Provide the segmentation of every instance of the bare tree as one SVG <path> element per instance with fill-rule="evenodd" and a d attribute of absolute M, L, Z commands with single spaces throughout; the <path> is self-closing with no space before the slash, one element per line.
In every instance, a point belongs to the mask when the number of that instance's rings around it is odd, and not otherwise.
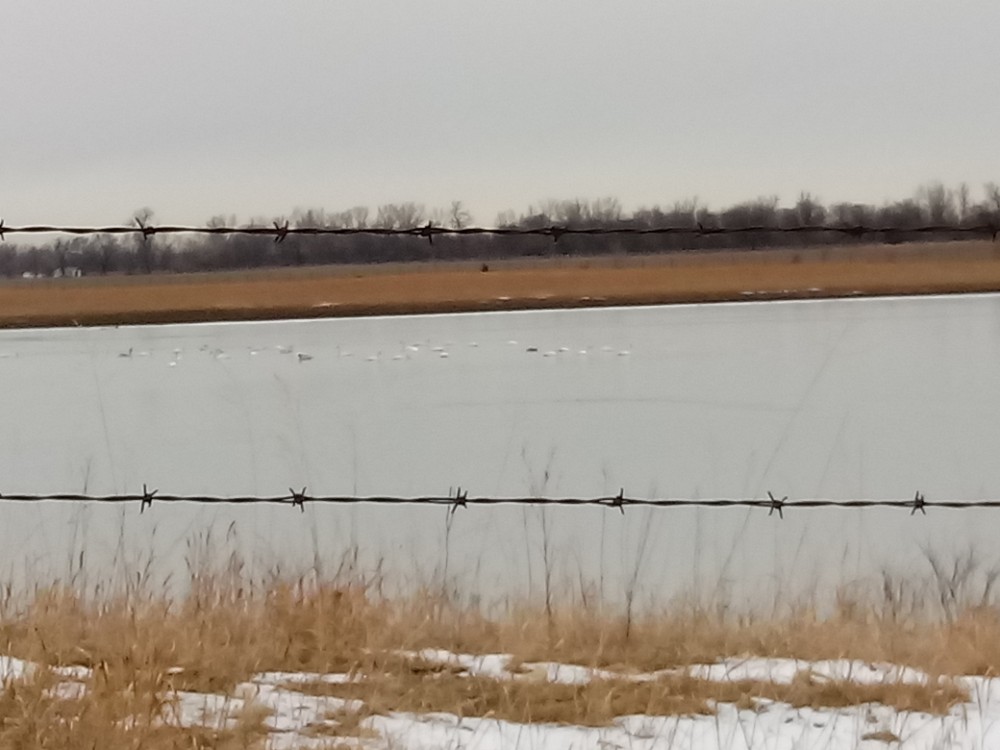
<path fill-rule="evenodd" d="M 470 225 L 472 221 L 471 213 L 464 207 L 462 200 L 451 201 L 448 223 L 451 228 L 456 229 L 462 229 Z"/>
<path fill-rule="evenodd" d="M 823 224 L 826 218 L 826 210 L 820 201 L 812 196 L 809 192 L 802 191 L 800 195 L 795 207 L 795 214 L 799 226 L 815 226 Z"/>
<path fill-rule="evenodd" d="M 115 268 L 121 248 L 117 240 L 113 237 L 107 236 L 102 236 L 97 247 L 97 251 L 98 263 L 101 275 L 105 275 Z"/>
<path fill-rule="evenodd" d="M 301 228 L 322 228 L 327 226 L 329 222 L 325 210 L 321 208 L 311 208 L 309 209 L 295 209 L 292 215 L 291 224 L 296 227 Z"/>
<path fill-rule="evenodd" d="M 350 215 L 351 227 L 357 229 L 363 229 L 368 227 L 369 210 L 368 207 L 362 206 L 357 206 L 349 210 Z"/>
<path fill-rule="evenodd" d="M 152 245 L 152 237 L 147 236 L 144 231 L 136 236 L 136 254 L 140 268 L 147 274 L 151 273 L 153 269 L 154 255 L 154 249 Z M 155 216 L 154 212 L 150 207 L 146 206 L 141 208 L 134 212 L 134 222 L 141 227 L 149 226 Z"/>
<path fill-rule="evenodd" d="M 411 229 L 420 225 L 425 217 L 424 206 L 411 202 L 399 204 L 387 204 L 379 206 L 375 222 L 376 228 L 389 229 Z"/>
<path fill-rule="evenodd" d="M 500 228 L 507 227 L 514 227 L 518 225 L 517 217 L 514 211 L 510 209 L 498 212 L 495 221 L 495 226 Z"/>
<path fill-rule="evenodd" d="M 55 259 L 56 268 L 55 272 L 61 277 L 65 277 L 67 273 L 69 250 L 70 252 L 70 244 L 62 240 L 57 240 L 53 246 L 53 255 Z"/>
<path fill-rule="evenodd" d="M 590 218 L 592 222 L 603 224 L 613 224 L 622 220 L 623 211 L 618 198 L 610 197 L 599 198 L 592 201 L 590 207 Z"/>
<path fill-rule="evenodd" d="M 15 274 L 15 266 L 17 254 L 13 247 L 6 245 L 0 247 L 0 275 L 9 278 Z"/>
<path fill-rule="evenodd" d="M 945 224 L 955 221 L 957 217 L 955 207 L 954 194 L 938 181 L 922 187 L 918 192 L 918 199 L 923 204 L 929 221 L 934 224 Z"/>
<path fill-rule="evenodd" d="M 964 223 L 968 219 L 970 212 L 970 190 L 967 182 L 961 182 L 954 194 L 957 204 L 958 219 L 960 223 Z"/>
<path fill-rule="evenodd" d="M 920 226 L 925 223 L 927 212 L 924 205 L 913 199 L 906 199 L 884 206 L 878 210 L 876 224 L 897 229 L 908 229 Z"/>
<path fill-rule="evenodd" d="M 830 216 L 835 224 L 841 226 L 860 226 L 873 224 L 876 213 L 876 208 L 868 205 L 856 203 L 849 203 L 845 202 L 836 204 L 830 207 L 829 212 Z"/>
<path fill-rule="evenodd" d="M 563 201 L 557 204 L 556 215 L 560 223 L 570 227 L 580 227 L 588 223 L 590 216 L 590 208 L 587 203 L 576 198 L 575 200 Z"/>
<path fill-rule="evenodd" d="M 987 204 L 993 212 L 995 220 L 1000 220 L 1000 185 L 993 182 L 989 182 L 985 184 L 984 189 L 986 196 L 986 200 Z"/>
<path fill-rule="evenodd" d="M 722 217 L 723 227 L 740 229 L 752 226 L 777 226 L 777 213 L 779 202 L 777 195 L 776 196 L 762 197 L 733 206 L 723 212 Z"/>
<path fill-rule="evenodd" d="M 443 227 L 448 225 L 450 218 L 450 211 L 442 208 L 435 207 L 428 212 L 427 218 L 429 223 L 437 227 Z"/>

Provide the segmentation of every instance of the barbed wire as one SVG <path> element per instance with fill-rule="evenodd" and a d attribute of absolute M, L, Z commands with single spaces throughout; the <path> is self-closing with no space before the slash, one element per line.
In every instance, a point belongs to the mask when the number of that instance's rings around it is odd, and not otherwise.
<path fill-rule="evenodd" d="M 785 234 L 835 233 L 850 236 L 908 234 L 951 234 L 989 236 L 995 241 L 1000 230 L 1000 224 L 984 223 L 973 225 L 933 224 L 911 227 L 852 225 L 836 225 L 715 227 L 699 224 L 684 226 L 644 227 L 613 225 L 586 227 L 555 225 L 540 227 L 449 227 L 432 224 L 404 228 L 368 227 L 291 227 L 288 222 L 273 222 L 271 226 L 208 226 L 152 225 L 136 219 L 134 225 L 88 226 L 33 225 L 7 226 L 0 218 L 0 242 L 8 235 L 59 234 L 80 236 L 104 234 L 111 235 L 139 235 L 146 240 L 158 235 L 175 235 L 179 234 L 267 236 L 279 243 L 291 236 L 315 237 L 365 235 L 387 237 L 407 237 L 425 239 L 432 243 L 435 237 L 450 236 L 545 237 L 557 242 L 564 236 L 598 236 L 621 235 L 646 236 L 682 235 L 698 237 L 747 234 L 753 235 L 774 233 Z"/>
<path fill-rule="evenodd" d="M 738 507 L 767 509 L 769 516 L 776 514 L 782 520 L 786 510 L 829 508 L 896 508 L 926 515 L 928 509 L 1000 508 L 1000 499 L 962 500 L 947 499 L 929 500 L 919 491 L 911 499 L 844 499 L 810 498 L 789 501 L 787 496 L 778 497 L 769 491 L 766 498 L 642 498 L 626 496 L 623 488 L 617 495 L 593 497 L 491 496 L 472 496 L 460 487 L 445 496 L 406 496 L 310 495 L 304 486 L 300 492 L 289 488 L 289 494 L 266 496 L 232 495 L 188 495 L 162 494 L 143 485 L 142 493 L 103 495 L 63 493 L 45 494 L 0 494 L 0 501 L 25 503 L 60 502 L 112 504 L 140 503 L 140 514 L 154 505 L 178 503 L 246 505 L 284 505 L 304 512 L 306 504 L 337 505 L 414 505 L 446 507 L 453 513 L 460 509 L 481 506 L 518 505 L 543 506 L 599 506 L 624 512 L 629 507 L 666 508 L 723 508 Z"/>

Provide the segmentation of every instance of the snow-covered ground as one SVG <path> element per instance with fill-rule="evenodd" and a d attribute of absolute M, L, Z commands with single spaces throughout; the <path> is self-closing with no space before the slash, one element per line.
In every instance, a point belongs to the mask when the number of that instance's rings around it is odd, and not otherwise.
<path fill-rule="evenodd" d="M 341 683 L 363 678 L 351 675 L 267 672 L 239 685 L 232 696 L 181 691 L 173 693 L 164 720 L 180 726 L 234 727 L 241 712 L 251 705 L 267 715 L 269 749 L 329 748 L 341 743 L 376 748 L 496 750 L 503 747 L 547 750 L 592 748 L 596 750 L 674 748 L 737 750 L 764 748 L 771 750 L 819 748 L 830 750 L 889 747 L 926 750 L 1000 748 L 1000 679 L 965 677 L 957 678 L 971 698 L 941 717 L 920 712 L 902 712 L 875 703 L 841 708 L 797 708 L 778 702 L 759 701 L 756 709 L 741 709 L 731 704 L 717 703 L 715 715 L 656 716 L 638 715 L 620 716 L 609 726 L 597 728 L 560 724 L 523 724 L 491 718 L 471 718 L 442 713 L 427 714 L 397 713 L 370 716 L 361 721 L 365 737 L 330 736 L 337 726 L 336 714 L 360 710 L 361 702 L 301 693 L 294 686 L 320 682 Z M 845 680 L 861 684 L 926 682 L 928 676 L 910 668 L 845 660 L 812 662 L 789 659 L 745 658 L 685 668 L 692 676 L 715 681 L 752 679 L 786 684 L 805 669 L 816 679 Z M 526 664 L 509 671 L 510 657 L 503 655 L 468 655 L 427 649 L 411 656 L 459 668 L 468 674 L 500 680 L 530 679 L 575 684 L 602 678 L 649 680 L 662 673 L 626 675 L 555 663 Z M 89 670 L 79 667 L 55 668 L 57 696 L 71 699 L 83 693 Z M 0 683 L 6 685 L 37 670 L 39 666 L 12 657 L 0 657 Z"/>

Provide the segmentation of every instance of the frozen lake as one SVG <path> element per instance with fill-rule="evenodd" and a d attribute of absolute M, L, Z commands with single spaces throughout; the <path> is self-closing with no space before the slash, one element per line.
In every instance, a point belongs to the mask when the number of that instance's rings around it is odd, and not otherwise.
<path fill-rule="evenodd" d="M 167 494 L 280 494 L 306 485 L 312 494 L 444 495 L 459 484 L 473 495 L 606 495 L 704 497 L 877 498 L 976 499 L 1000 494 L 1000 295 L 789 302 L 173 326 L 0 331 L 0 492 L 138 492 L 144 483 Z M 782 521 L 760 509 L 651 510 L 480 508 L 458 510 L 448 529 L 446 508 L 266 507 L 156 506 L 140 516 L 137 505 L 121 507 L 0 504 L 0 569 L 13 582 L 90 581 L 135 572 L 149 561 L 156 577 L 177 576 L 207 536 L 220 557 L 237 548 L 254 576 L 316 568 L 329 575 L 357 548 L 359 565 L 371 570 L 379 560 L 391 581 L 404 585 L 447 580 L 465 594 L 487 597 L 541 595 L 546 545 L 554 584 L 562 591 L 579 590 L 581 582 L 617 603 L 634 577 L 640 602 L 657 602 L 692 589 L 750 598 L 879 576 L 884 567 L 926 573 L 925 548 L 947 555 L 973 547 L 994 563 L 999 511 L 932 510 L 926 517 L 898 510 L 790 510 Z"/>

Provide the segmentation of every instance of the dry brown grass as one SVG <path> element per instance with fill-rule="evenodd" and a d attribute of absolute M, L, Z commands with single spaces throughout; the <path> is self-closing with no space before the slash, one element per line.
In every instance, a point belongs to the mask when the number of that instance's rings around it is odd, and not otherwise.
<path fill-rule="evenodd" d="M 367 674 L 361 681 L 339 684 L 320 682 L 294 684 L 294 689 L 311 694 L 358 700 L 365 704 L 358 717 L 395 711 L 418 713 L 444 712 L 464 717 L 482 717 L 518 722 L 564 723 L 591 726 L 607 726 L 617 717 L 628 715 L 712 715 L 716 703 L 729 703 L 745 709 L 762 709 L 769 702 L 781 702 L 795 707 L 834 708 L 877 703 L 900 710 L 944 714 L 953 706 L 969 699 L 967 692 L 952 680 L 943 677 L 925 685 L 897 682 L 865 685 L 850 681 L 821 679 L 805 670 L 798 673 L 789 684 L 757 680 L 716 681 L 697 678 L 681 673 L 657 676 L 654 680 L 598 679 L 582 684 L 562 684 L 527 677 L 505 680 L 461 674 L 452 670 L 430 671 L 418 665 L 415 669 L 405 668 Z M 358 722 L 342 718 L 349 728 Z"/>
<path fill-rule="evenodd" d="M 553 308 L 730 300 L 776 298 L 995 291 L 1000 290 L 1000 245 L 985 241 L 888 246 L 864 246 L 596 258 L 554 258 L 530 262 L 495 262 L 486 274 L 470 263 L 421 263 L 404 266 L 339 267 L 175 276 L 86 278 L 7 283 L 0 294 L 0 327 L 171 322 L 541 308 Z"/>
<path fill-rule="evenodd" d="M 587 616 L 572 610 L 556 611 L 550 624 L 542 613 L 524 614 L 501 623 L 495 650 L 512 653 L 523 661 L 549 660 L 629 671 L 649 671 L 746 655 L 796 658 L 808 661 L 845 658 L 908 665 L 934 675 L 1000 675 L 1000 613 L 994 607 L 970 607 L 948 622 L 932 616 L 898 618 L 882 611 L 878 603 L 866 607 L 850 606 L 822 616 L 810 608 L 796 609 L 780 616 L 734 616 L 722 618 L 710 611 L 682 609 L 643 617 L 632 623 L 627 638 L 624 618 Z"/>
<path fill-rule="evenodd" d="M 366 672 L 400 665 L 399 651 L 441 648 L 462 653 L 511 653 L 514 662 L 555 661 L 629 673 L 646 672 L 740 656 L 789 657 L 810 661 L 843 658 L 908 665 L 934 675 L 1000 675 L 1000 611 L 984 605 L 963 610 L 951 621 L 931 616 L 901 618 L 883 613 L 877 605 L 844 607 L 823 617 L 807 607 L 772 616 L 726 616 L 684 607 L 634 618 L 628 636 L 623 618 L 579 607 L 553 610 L 552 617 L 533 607 L 513 608 L 495 619 L 424 592 L 405 599 L 386 600 L 360 585 L 278 583 L 261 592 L 204 583 L 179 603 L 148 595 L 93 601 L 64 587 L 40 591 L 27 606 L 0 618 L 0 649 L 5 653 L 48 665 L 84 665 L 111 673 L 174 669 L 169 679 L 176 688 L 204 691 L 227 690 L 260 671 Z"/>
<path fill-rule="evenodd" d="M 0 692 L 0 748 L 43 748 L 52 750 L 90 748 L 147 748 L 151 750 L 232 750 L 260 747 L 267 733 L 261 712 L 250 710 L 234 715 L 232 727 L 180 727 L 163 720 L 171 714 L 169 693 L 159 673 L 136 669 L 125 679 L 123 673 L 99 669 L 80 685 L 84 688 L 76 695 L 60 696 L 57 690 L 58 677 L 45 669 L 20 679 L 9 680 Z"/>
<path fill-rule="evenodd" d="M 735 615 L 721 602 L 710 608 L 684 603 L 629 619 L 596 606 L 508 604 L 491 616 L 442 596 L 439 586 L 392 598 L 382 595 L 386 582 L 348 572 L 329 582 L 310 578 L 249 582 L 235 553 L 218 568 L 192 573 L 188 595 L 172 602 L 140 581 L 113 595 L 106 586 L 86 593 L 66 587 L 37 588 L 22 600 L 8 590 L 0 601 L 0 652 L 46 666 L 82 665 L 91 668 L 80 693 L 63 699 L 53 692 L 58 676 L 42 668 L 0 690 L 0 749 L 19 747 L 256 747 L 266 735 L 266 710 L 250 702 L 227 723 L 214 720 L 208 728 L 181 728 L 163 719 L 176 715 L 176 690 L 234 695 L 238 685 L 265 671 L 349 673 L 357 680 L 342 684 L 294 684 L 294 690 L 363 701 L 361 710 L 340 710 L 306 729 L 313 737 L 348 746 L 371 734 L 365 719 L 388 711 L 441 712 L 512 720 L 604 725 L 623 714 L 705 714 L 720 702 L 762 711 L 767 702 L 829 708 L 875 702 L 905 710 L 942 713 L 968 697 L 954 675 L 1000 675 L 1000 611 L 986 603 L 989 590 L 955 583 L 943 616 L 935 582 L 840 594 L 833 608 L 821 615 L 808 606 L 791 607 L 765 615 Z M 752 680 L 717 682 L 690 676 L 683 666 L 742 656 L 792 657 L 807 661 L 844 658 L 912 666 L 930 675 L 926 685 L 895 682 L 866 685 L 799 672 L 789 684 Z M 426 647 L 471 654 L 510 653 L 505 680 L 467 674 L 456 661 L 443 663 L 415 654 Z M 609 670 L 586 685 L 553 684 L 531 662 L 553 661 Z M 969 581 L 980 564 L 968 553 Z"/>
<path fill-rule="evenodd" d="M 834 707 L 876 702 L 906 710 L 940 713 L 968 697 L 950 675 L 1000 673 L 1000 614 L 992 607 L 967 608 L 948 620 L 915 613 L 905 617 L 875 601 L 843 600 L 834 612 L 822 617 L 806 607 L 767 617 L 727 615 L 686 606 L 633 619 L 627 630 L 623 618 L 580 607 L 553 610 L 551 618 L 541 609 L 514 606 L 492 619 L 423 591 L 411 598 L 388 600 L 363 583 L 277 582 L 264 588 L 246 587 L 226 576 L 196 578 L 190 595 L 174 603 L 152 594 L 88 597 L 62 587 L 38 591 L 31 600 L 0 617 L 0 652 L 48 665 L 84 665 L 93 669 L 83 696 L 60 701 L 48 693 L 54 678 L 43 670 L 0 694 L 0 748 L 24 746 L 24 736 L 44 737 L 39 747 L 58 747 L 75 730 L 95 738 L 95 747 L 251 747 L 263 737 L 262 715 L 248 710 L 233 729 L 180 729 L 159 722 L 174 690 L 227 693 L 260 671 L 340 672 L 364 676 L 358 683 L 297 685 L 298 690 L 365 701 L 362 712 L 344 711 L 310 730 L 322 738 L 359 737 L 366 716 L 387 711 L 444 711 L 467 716 L 602 725 L 625 713 L 684 714 L 711 712 L 718 701 L 753 709 L 768 700 L 799 706 Z M 801 673 L 788 685 L 759 681 L 714 682 L 678 672 L 639 682 L 632 675 L 745 655 L 813 660 L 847 658 L 912 666 L 932 675 L 927 685 L 896 683 L 865 685 Z M 411 655 L 426 646 L 464 653 L 510 653 L 511 679 L 501 681 L 465 674 L 455 665 L 434 663 Z M 542 660 L 608 668 L 621 676 L 581 685 L 552 684 L 519 665 Z"/>
<path fill-rule="evenodd" d="M 367 739 L 379 738 L 379 734 L 364 723 L 369 718 L 375 713 L 366 706 L 354 710 L 343 708 L 326 712 L 323 723 L 318 722 L 306 728 L 304 735 L 315 737 Z"/>

